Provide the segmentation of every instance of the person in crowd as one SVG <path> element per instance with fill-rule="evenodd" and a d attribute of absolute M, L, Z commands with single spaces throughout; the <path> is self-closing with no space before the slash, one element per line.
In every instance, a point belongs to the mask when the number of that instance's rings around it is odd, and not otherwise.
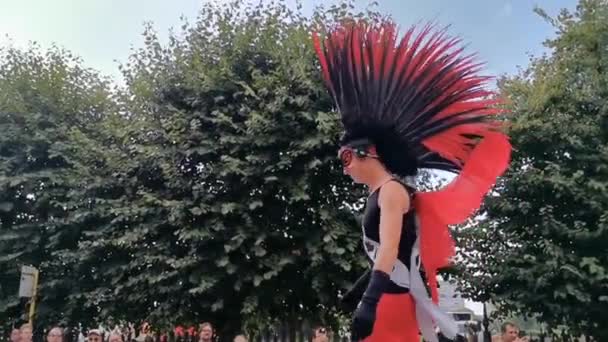
<path fill-rule="evenodd" d="M 24 323 L 20 328 L 20 341 L 23 342 L 32 342 L 33 334 L 33 328 L 31 324 L 27 323 Z"/>
<path fill-rule="evenodd" d="M 328 342 L 329 340 L 328 335 L 328 331 L 326 327 L 319 325 L 312 328 L 312 342 Z"/>
<path fill-rule="evenodd" d="M 103 333 L 98 329 L 91 329 L 87 334 L 87 342 L 103 342 Z"/>
<path fill-rule="evenodd" d="M 519 337 L 520 332 L 519 327 L 515 323 L 511 322 L 504 322 L 501 326 L 501 330 L 500 335 L 497 335 L 492 338 L 492 342 L 528 342 L 529 338 L 527 337 Z"/>
<path fill-rule="evenodd" d="M 248 342 L 248 341 L 247 337 L 243 334 L 238 334 L 240 335 L 236 335 L 233 341 L 234 342 Z"/>
<path fill-rule="evenodd" d="M 10 342 L 21 342 L 21 333 L 20 329 L 16 328 L 13 328 L 10 335 Z"/>
<path fill-rule="evenodd" d="M 62 328 L 58 327 L 52 327 L 47 334 L 47 342 L 61 342 L 63 341 L 64 333 Z"/>
<path fill-rule="evenodd" d="M 210 342 L 213 340 L 214 330 L 212 324 L 208 322 L 204 322 L 200 325 L 199 338 L 199 342 Z"/>
<path fill-rule="evenodd" d="M 114 331 L 109 335 L 108 342 L 124 342 L 122 335 L 121 333 L 120 335 L 120 331 Z"/>

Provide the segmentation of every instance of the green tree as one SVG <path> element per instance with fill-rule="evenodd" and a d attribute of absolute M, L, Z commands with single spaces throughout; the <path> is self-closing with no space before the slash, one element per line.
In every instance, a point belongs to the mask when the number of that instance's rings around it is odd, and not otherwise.
<path fill-rule="evenodd" d="M 1 275 L 14 280 L 18 264 L 27 263 L 44 266 L 41 304 L 40 321 L 47 324 L 59 320 L 89 324 L 110 318 L 134 320 L 148 319 L 160 326 L 214 320 L 226 334 L 245 326 L 255 329 L 275 320 L 323 319 L 333 323 L 339 291 L 347 287 L 366 264 L 360 248 L 360 232 L 350 204 L 359 202 L 362 193 L 343 176 L 335 154 L 339 124 L 321 80 L 309 36 L 315 22 L 337 20 L 353 13 L 351 3 L 317 11 L 308 19 L 281 2 L 254 6 L 240 0 L 223 5 L 205 4 L 195 24 L 187 24 L 163 46 L 149 26 L 144 35 L 146 47 L 133 53 L 128 64 L 122 66 L 127 89 L 110 93 L 91 85 L 77 94 L 83 96 L 69 107 L 54 111 L 61 134 L 45 138 L 62 146 L 66 162 L 47 171 L 56 181 L 63 197 L 53 200 L 58 213 L 44 216 L 39 211 L 39 195 L 26 210 L 6 205 L 12 216 L 32 212 L 22 224 L 3 218 L 0 251 L 9 256 L 1 261 L 12 270 Z M 33 258 L 18 252 L 16 230 L 26 223 L 34 232 L 38 246 L 30 246 Z M 63 118 L 91 113 L 86 105 L 91 97 L 105 104 L 100 114 L 75 125 Z M 17 279 L 3 287 L 2 299 L 11 298 Z M 0 307 L 0 312 L 17 312 L 14 300 Z M 8 184 L 24 174 L 14 170 L 3 180 Z M 14 203 L 19 194 L 4 193 L 3 202 Z M 64 94 L 50 93 L 47 101 L 62 101 Z M 1 161 L 0 167 L 9 171 L 12 155 Z M 40 97 L 38 86 L 28 85 L 36 98 Z M 29 133 L 22 126 L 15 141 Z M 29 116 L 38 110 L 27 109 L 19 112 Z M 376 18 L 376 12 L 354 14 Z M 24 139 L 23 150 L 31 149 L 29 140 Z M 11 121 L 6 131 L 17 130 Z M 14 165 L 24 168 L 24 158 Z M 21 190 L 26 198 L 33 190 Z M 37 61 L 26 61 L 26 69 Z"/>
<path fill-rule="evenodd" d="M 20 319 L 23 310 L 17 297 L 20 266 L 30 264 L 40 268 L 42 273 L 42 291 L 52 287 L 57 275 L 48 273 L 47 262 L 53 258 L 54 250 L 75 246 L 79 226 L 69 220 L 70 193 L 81 185 L 78 175 L 74 172 L 80 163 L 75 145 L 70 143 L 71 137 L 83 134 L 93 134 L 93 128 L 101 119 L 105 111 L 112 109 L 108 82 L 90 70 L 83 68 L 78 59 L 63 50 L 56 48 L 43 52 L 35 44 L 25 50 L 6 48 L 1 52 L 2 60 L 0 67 L 0 282 L 0 312 L 3 322 Z M 58 306 L 60 296 L 70 294 L 56 288 L 38 308 L 43 315 Z"/>
<path fill-rule="evenodd" d="M 172 37 L 168 46 L 162 47 L 151 28 L 145 34 L 146 48 L 136 53 L 124 70 L 129 90 L 125 102 L 134 122 L 139 122 L 129 136 L 134 137 L 138 170 L 142 176 L 136 194 L 115 199 L 110 206 L 119 213 L 114 222 L 128 223 L 128 230 L 114 224 L 112 234 L 104 234 L 79 260 L 94 260 L 111 246 L 120 250 L 114 258 L 117 262 L 103 272 L 112 281 L 113 295 L 106 298 L 113 302 L 118 297 L 135 311 L 145 307 L 151 318 L 163 321 L 213 319 L 229 331 L 239 328 L 242 321 L 257 326 L 269 319 L 330 318 L 341 288 L 360 271 L 365 262 L 357 250 L 359 243 L 357 224 L 346 204 L 356 202 L 359 195 L 341 173 L 337 162 L 335 146 L 339 126 L 319 77 L 310 40 L 312 21 L 289 9 L 283 3 L 253 6 L 237 1 L 223 6 L 205 5 L 196 24 L 183 26 L 182 38 Z M 336 8 L 317 16 L 346 15 Z"/>
<path fill-rule="evenodd" d="M 601 341 L 608 338 L 605 321 L 608 298 L 608 197 L 605 190 L 608 185 L 608 60 L 608 3 L 604 0 L 582 0 L 573 13 L 564 10 L 556 19 L 548 17 L 541 9 L 536 11 L 557 29 L 557 37 L 546 42 L 551 51 L 549 55 L 537 58 L 519 75 L 505 78 L 500 84 L 501 93 L 507 98 L 512 121 L 510 132 L 515 149 L 511 168 L 499 185 L 499 196 L 489 198 L 487 205 L 488 220 L 470 231 L 467 255 L 471 273 L 482 277 L 473 284 L 472 294 L 501 303 L 501 309 L 530 315 L 537 314 L 540 320 L 554 327 L 562 323 L 575 335 L 586 333 Z"/>

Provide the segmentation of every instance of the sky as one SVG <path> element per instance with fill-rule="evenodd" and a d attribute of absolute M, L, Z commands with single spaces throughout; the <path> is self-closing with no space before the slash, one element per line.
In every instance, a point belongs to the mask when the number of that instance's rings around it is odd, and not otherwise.
<path fill-rule="evenodd" d="M 35 41 L 45 48 L 55 44 L 69 50 L 82 58 L 85 65 L 113 77 L 120 84 L 118 63 L 127 61 L 133 47 L 140 47 L 143 43 L 142 33 L 144 22 L 151 22 L 161 38 L 166 38 L 171 27 L 179 31 L 181 15 L 193 23 L 202 4 L 206 0 L 0 0 L 0 46 L 11 44 L 18 47 L 26 47 L 30 41 Z M 390 15 L 403 27 L 431 20 L 443 25 L 451 25 L 450 34 L 461 36 L 471 51 L 477 51 L 481 60 L 486 62 L 486 72 L 492 75 L 513 74 L 528 64 L 530 55 L 538 56 L 547 51 L 542 44 L 546 39 L 554 36 L 555 29 L 532 11 L 537 5 L 555 17 L 561 8 L 573 10 L 576 6 L 577 0 L 468 0 L 464 1 L 436 0 L 378 0 L 380 12 Z M 303 0 L 303 11 L 308 14 L 315 5 L 330 3 L 334 0 Z M 468 302 L 468 306 L 480 314 L 481 305 Z M 369 0 L 357 0 L 360 7 L 368 4 Z M 292 4 L 297 0 L 287 0 Z"/>
<path fill-rule="evenodd" d="M 171 27 L 179 31 L 181 15 L 193 23 L 203 2 L 211 0 L 12 0 L 0 0 L 0 46 L 11 45 L 25 47 L 29 41 L 35 41 L 45 48 L 54 43 L 69 50 L 82 58 L 85 65 L 98 70 L 119 79 L 118 62 L 126 62 L 132 48 L 142 46 L 142 35 L 144 22 L 151 21 L 161 38 L 166 38 Z M 532 11 L 536 4 L 553 16 L 562 8 L 575 9 L 577 0 L 470 0 L 464 1 L 428 0 L 419 1 L 407 0 L 379 0 L 379 11 L 391 15 L 403 28 L 415 23 L 433 20 L 443 25 L 451 24 L 450 33 L 461 36 L 472 51 L 478 52 L 481 60 L 486 62 L 486 71 L 493 75 L 517 73 L 518 67 L 528 65 L 529 54 L 540 55 L 544 50 L 542 43 L 545 39 L 554 35 L 554 29 Z M 303 0 L 304 13 L 309 12 L 313 6 L 330 3 L 335 0 Z M 370 0 L 356 0 L 359 6 L 369 5 Z M 297 0 L 288 0 L 291 4 Z M 228 0 L 214 0 L 224 2 Z"/>

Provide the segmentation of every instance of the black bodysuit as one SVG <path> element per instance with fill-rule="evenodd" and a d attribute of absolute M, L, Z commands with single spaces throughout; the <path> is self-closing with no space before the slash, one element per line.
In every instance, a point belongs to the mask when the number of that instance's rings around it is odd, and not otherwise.
<path fill-rule="evenodd" d="M 414 189 L 400 182 L 399 183 L 405 187 L 410 195 L 410 210 L 404 214 L 402 229 L 399 245 L 398 256 L 390 276 L 394 285 L 390 292 L 395 293 L 400 293 L 407 292 L 409 285 L 409 267 L 411 259 L 412 250 L 417 238 L 416 225 L 416 216 L 412 206 L 414 194 Z M 379 242 L 380 214 L 381 210 L 378 203 L 379 195 L 383 185 L 370 195 L 367 201 L 363 219 L 363 239 L 365 250 L 369 258 L 374 262 L 378 252 Z"/>

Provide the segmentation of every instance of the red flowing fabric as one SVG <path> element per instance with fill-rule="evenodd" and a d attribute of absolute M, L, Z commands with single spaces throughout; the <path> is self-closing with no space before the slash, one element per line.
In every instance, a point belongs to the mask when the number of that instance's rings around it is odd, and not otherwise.
<path fill-rule="evenodd" d="M 485 196 L 495 183 L 497 178 L 505 172 L 510 161 L 511 151 L 511 146 L 506 135 L 498 132 L 488 132 L 472 151 L 458 177 L 443 189 L 437 191 L 420 193 L 416 195 L 414 204 L 417 212 L 420 226 L 420 247 L 421 259 L 431 290 L 431 295 L 434 302 L 438 304 L 438 295 L 436 275 L 438 269 L 447 266 L 454 255 L 454 242 L 449 231 L 448 225 L 459 224 L 464 222 L 480 207 Z"/>
<path fill-rule="evenodd" d="M 415 303 L 411 295 L 407 294 L 383 294 L 378 305 L 374 327 L 371 335 L 364 340 L 364 342 L 416 342 L 420 341 L 420 336 L 415 311 Z"/>

